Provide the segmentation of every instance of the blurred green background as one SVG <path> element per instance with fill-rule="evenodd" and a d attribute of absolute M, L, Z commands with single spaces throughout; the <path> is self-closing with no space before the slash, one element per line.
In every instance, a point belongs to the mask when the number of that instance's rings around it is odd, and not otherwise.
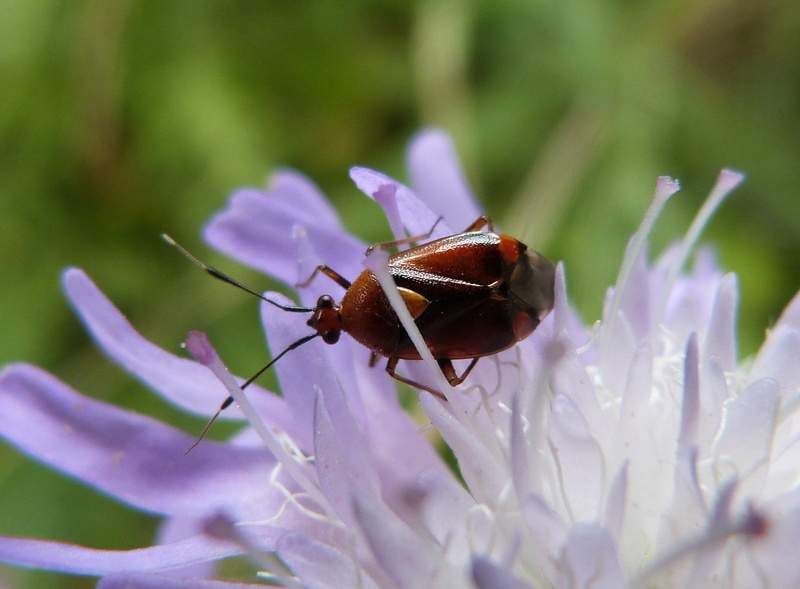
<path fill-rule="evenodd" d="M 369 242 L 384 240 L 390 234 L 383 220 L 348 180 L 348 167 L 361 163 L 405 180 L 404 150 L 409 137 L 422 126 L 442 126 L 452 134 L 475 192 L 495 219 L 552 259 L 565 261 L 572 300 L 588 322 L 598 319 L 604 290 L 615 279 L 625 242 L 643 217 L 658 174 L 679 177 L 685 189 L 668 205 L 653 234 L 652 252 L 683 234 L 722 166 L 746 171 L 748 179 L 714 218 L 703 239 L 716 245 L 723 267 L 740 274 L 740 354 L 748 357 L 800 285 L 800 198 L 800 4 L 792 0 L 547 1 L 239 1 L 1 0 L 0 17 L 0 364 L 23 360 L 42 365 L 84 393 L 157 416 L 195 433 L 202 424 L 166 407 L 96 352 L 62 297 L 58 276 L 66 265 L 82 266 L 149 339 L 174 351 L 189 329 L 204 328 L 238 373 L 250 373 L 265 360 L 255 301 L 208 279 L 158 239 L 166 230 L 192 250 L 259 289 L 271 287 L 268 281 L 208 251 L 199 240 L 200 227 L 237 186 L 262 185 L 277 166 L 291 166 L 311 176 L 336 204 L 347 226 Z M 0 533 L 44 537 L 110 548 L 146 546 L 157 523 L 41 467 L 0 444 Z M 95 581 L 0 568 L 0 587 L 92 587 Z"/>

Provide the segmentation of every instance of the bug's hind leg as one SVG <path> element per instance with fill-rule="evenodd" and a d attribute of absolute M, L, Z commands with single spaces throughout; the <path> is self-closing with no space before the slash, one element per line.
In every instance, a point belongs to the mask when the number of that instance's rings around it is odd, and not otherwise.
<path fill-rule="evenodd" d="M 439 216 L 429 231 L 423 234 L 412 236 L 396 240 L 386 242 L 382 242 L 371 245 L 366 250 L 365 255 L 369 255 L 376 249 L 387 250 L 402 245 L 417 243 L 419 241 L 428 239 L 432 234 L 439 222 L 443 220 L 443 216 Z"/>
<path fill-rule="evenodd" d="M 493 223 L 489 217 L 485 215 L 480 216 L 480 217 L 464 230 L 465 234 L 467 232 L 477 231 L 484 228 L 488 228 L 489 232 L 494 232 Z"/>

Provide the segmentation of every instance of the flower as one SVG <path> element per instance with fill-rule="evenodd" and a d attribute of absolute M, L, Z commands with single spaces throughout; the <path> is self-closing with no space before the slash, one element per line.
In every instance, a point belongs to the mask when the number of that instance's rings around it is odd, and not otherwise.
<path fill-rule="evenodd" d="M 800 538 L 800 419 L 800 296 L 794 298 L 751 363 L 737 363 L 735 340 L 736 277 L 720 272 L 709 250 L 700 250 L 690 273 L 682 270 L 708 217 L 742 177 L 725 170 L 685 238 L 650 265 L 645 256 L 646 237 L 662 206 L 679 186 L 667 178 L 659 179 L 653 204 L 628 247 L 616 285 L 608 293 L 601 321 L 588 330 L 568 305 L 563 264 L 557 267 L 555 308 L 530 338 L 508 351 L 482 360 L 458 391 L 444 385 L 435 366 L 408 362 L 404 374 L 443 390 L 448 402 L 422 391 L 420 409 L 457 458 L 456 476 L 397 400 L 393 381 L 381 370 L 368 367 L 368 351 L 345 336 L 335 347 L 313 340 L 275 364 L 283 395 L 249 387 L 245 396 L 204 334 L 192 332 L 185 345 L 198 361 L 173 356 L 143 339 L 80 269 L 64 272 L 66 294 L 100 347 L 118 363 L 179 408 L 207 416 L 229 392 L 238 402 L 220 418 L 249 420 L 249 426 L 226 443 L 205 441 L 184 458 L 192 437 L 157 421 L 84 397 L 36 367 L 20 364 L 6 367 L 0 377 L 0 435 L 26 453 L 134 507 L 165 517 L 156 545 L 129 551 L 110 551 L 32 539 L 0 537 L 0 561 L 101 577 L 99 587 L 243 587 L 252 582 L 213 580 L 220 559 L 244 554 L 257 565 L 261 580 L 293 587 L 334 588 L 463 587 L 498 588 L 795 587 L 800 583 L 800 562 L 793 554 Z M 364 245 L 346 233 L 320 192 L 298 173 L 277 172 L 268 191 L 240 190 L 206 228 L 206 239 L 218 249 L 291 285 L 305 279 L 317 264 L 335 260 L 338 273 L 352 278 L 362 271 Z M 413 190 L 375 171 L 356 167 L 350 174 L 361 189 L 381 203 L 396 235 L 424 233 L 441 214 L 436 236 L 464 228 L 480 214 L 445 134 L 428 130 L 413 139 L 408 157 Z M 262 318 L 274 354 L 305 333 L 296 315 L 263 303 Z M 334 286 L 319 279 L 298 294 L 306 306 Z M 385 260 L 370 256 L 366 262 L 376 275 L 386 277 Z"/>

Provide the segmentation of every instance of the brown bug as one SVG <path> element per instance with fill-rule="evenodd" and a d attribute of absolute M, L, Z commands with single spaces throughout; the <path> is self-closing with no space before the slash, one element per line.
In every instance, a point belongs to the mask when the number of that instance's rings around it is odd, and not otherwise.
<path fill-rule="evenodd" d="M 479 359 L 507 349 L 531 334 L 554 303 L 554 267 L 546 258 L 512 237 L 495 233 L 490 218 L 482 216 L 462 232 L 392 254 L 389 258 L 388 269 L 425 342 L 452 387 L 464 381 Z M 212 276 L 246 291 L 286 311 L 313 313 L 307 324 L 315 331 L 294 342 L 242 385 L 244 389 L 286 353 L 317 337 L 329 344 L 337 343 L 343 331 L 371 350 L 373 364 L 379 355 L 388 358 L 386 371 L 397 380 L 444 398 L 441 392 L 399 375 L 395 371 L 399 360 L 419 360 L 420 356 L 372 272 L 366 269 L 352 283 L 326 265 L 319 265 L 301 287 L 309 285 L 321 272 L 346 290 L 338 305 L 330 295 L 321 295 L 314 308 L 283 305 L 268 299 L 217 270 L 202 263 L 165 235 L 165 239 Z M 461 359 L 472 360 L 462 374 L 458 375 L 451 361 Z M 419 236 L 370 247 L 388 248 L 427 237 Z M 216 414 L 234 402 L 229 396 Z"/>

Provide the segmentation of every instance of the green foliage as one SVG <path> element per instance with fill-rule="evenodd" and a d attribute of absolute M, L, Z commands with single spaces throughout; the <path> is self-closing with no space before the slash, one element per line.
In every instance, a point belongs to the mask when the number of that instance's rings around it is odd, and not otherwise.
<path fill-rule="evenodd" d="M 387 226 L 347 179 L 352 164 L 368 165 L 403 179 L 403 148 L 420 126 L 441 125 L 453 134 L 477 196 L 504 228 L 566 265 L 571 296 L 589 322 L 598 318 L 604 290 L 615 279 L 626 240 L 639 223 L 659 174 L 678 176 L 684 185 L 658 223 L 651 251 L 657 252 L 685 230 L 723 165 L 743 170 L 749 178 L 712 222 L 704 240 L 716 244 L 723 266 L 741 276 L 740 353 L 749 356 L 800 284 L 800 202 L 796 188 L 800 158 L 800 4 L 790 0 L 690 2 L 476 1 L 438 0 L 419 2 L 166 1 L 162 2 L 7 0 L 0 2 L 0 302 L 0 364 L 20 359 L 41 364 L 86 394 L 161 416 L 168 410 L 98 354 L 68 310 L 59 291 L 58 274 L 67 265 L 83 266 L 148 339 L 174 350 L 190 328 L 206 329 L 235 371 L 246 375 L 264 362 L 264 348 L 254 301 L 216 285 L 163 244 L 158 234 L 165 230 L 210 261 L 262 289 L 268 281 L 204 250 L 198 238 L 203 221 L 240 185 L 262 185 L 276 166 L 292 166 L 309 175 L 337 204 L 347 225 L 369 242 L 387 238 Z M 153 524 L 31 465 L 5 446 L 0 453 L 0 496 L 16 498 L 0 503 L 0 532 L 45 536 L 109 547 L 147 543 Z M 19 575 L 21 587 L 56 586 L 51 574 Z M 129 533 L 90 535 L 77 519 Z M 199 423 L 168 413 L 171 422 L 198 432 Z M 61 586 L 87 586 L 86 580 L 65 580 Z"/>

